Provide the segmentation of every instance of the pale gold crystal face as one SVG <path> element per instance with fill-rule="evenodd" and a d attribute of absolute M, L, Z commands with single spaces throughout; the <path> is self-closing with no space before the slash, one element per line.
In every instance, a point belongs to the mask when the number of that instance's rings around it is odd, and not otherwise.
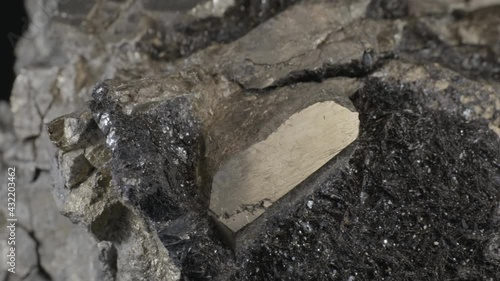
<path fill-rule="evenodd" d="M 264 213 L 266 209 L 325 164 L 357 138 L 359 125 L 358 114 L 332 101 L 327 101 L 314 104 L 292 115 L 264 140 L 256 143 L 234 155 L 222 165 L 213 179 L 210 206 L 211 211 L 215 213 L 221 222 L 235 233 Z"/>

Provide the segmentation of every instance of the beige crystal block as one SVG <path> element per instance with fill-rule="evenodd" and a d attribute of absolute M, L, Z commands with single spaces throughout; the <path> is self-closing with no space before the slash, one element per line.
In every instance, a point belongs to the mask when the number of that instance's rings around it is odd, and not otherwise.
<path fill-rule="evenodd" d="M 357 138 L 359 125 L 358 114 L 344 107 L 333 101 L 326 101 L 313 104 L 292 115 L 264 140 L 258 142 L 235 154 L 226 161 L 214 176 L 210 204 L 210 208 L 229 229 L 236 232 L 259 217 L 270 206 L 334 157 Z"/>

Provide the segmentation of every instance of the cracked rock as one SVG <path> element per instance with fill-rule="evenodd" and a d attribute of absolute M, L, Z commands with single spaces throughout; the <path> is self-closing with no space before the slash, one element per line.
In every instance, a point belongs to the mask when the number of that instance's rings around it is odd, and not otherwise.
<path fill-rule="evenodd" d="M 256 89 L 285 85 L 290 81 L 320 81 L 328 77 L 343 76 L 352 77 L 361 76 L 369 72 L 393 50 L 398 38 L 398 27 L 396 23 L 386 21 L 380 22 L 364 18 L 362 12 L 366 9 L 367 1 L 342 1 L 338 2 L 314 3 L 294 6 L 267 22 L 257 27 L 244 37 L 216 51 L 222 59 L 215 62 L 218 66 L 229 79 L 237 82 L 245 88 Z M 194 56 L 194 60 L 207 61 L 209 56 L 213 56 L 215 52 L 210 50 L 207 54 L 200 53 Z M 269 39 L 263 42 L 258 39 L 264 34 L 268 34 Z M 315 14 L 315 19 L 311 20 L 310 14 Z"/>

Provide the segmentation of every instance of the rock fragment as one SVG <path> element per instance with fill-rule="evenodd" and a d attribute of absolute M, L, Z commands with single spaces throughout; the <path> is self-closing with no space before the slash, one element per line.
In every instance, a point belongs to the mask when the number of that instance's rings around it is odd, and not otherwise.
<path fill-rule="evenodd" d="M 273 105 L 268 102 L 265 107 L 266 111 L 271 108 L 281 115 L 289 115 L 279 124 L 267 124 L 259 120 L 260 132 L 263 128 L 270 127 L 271 133 L 262 140 L 251 143 L 239 151 L 234 151 L 232 155 L 228 155 L 213 178 L 213 182 L 211 190 L 210 208 L 224 225 L 236 232 L 260 216 L 265 210 L 322 166 L 357 138 L 359 122 L 355 113 L 333 101 L 323 101 L 298 110 L 294 112 L 291 105 Z M 253 111 L 245 122 L 252 122 L 252 116 L 266 114 L 265 112 Z M 276 117 L 270 114 L 269 122 L 277 122 Z M 253 125 L 247 127 L 253 131 Z M 287 98 L 294 98 L 291 93 Z M 237 140 L 238 136 L 230 137 Z M 241 132 L 248 135 L 252 133 Z M 224 122 L 231 122 L 230 119 Z"/>
<path fill-rule="evenodd" d="M 85 157 L 83 150 L 78 150 L 65 153 L 61 155 L 62 161 L 62 166 L 61 168 L 64 173 L 63 175 L 65 179 L 66 183 L 66 187 L 70 189 L 76 186 L 81 183 L 86 179 L 93 169 L 92 165 L 88 161 Z"/>

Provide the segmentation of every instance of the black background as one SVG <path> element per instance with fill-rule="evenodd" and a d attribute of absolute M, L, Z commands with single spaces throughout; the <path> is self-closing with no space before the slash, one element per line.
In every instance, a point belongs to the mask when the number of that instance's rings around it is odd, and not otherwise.
<path fill-rule="evenodd" d="M 12 86 L 15 76 L 13 67 L 15 62 L 14 47 L 8 37 L 17 38 L 22 35 L 23 31 L 27 27 L 26 23 L 28 20 L 24 9 L 23 0 L 10 0 L 8 7 L 4 9 L 4 20 L 2 34 L 2 54 L 4 58 L 2 65 L 2 73 L 7 76 L 1 79 L 2 85 L 0 100 L 8 100 L 11 93 Z"/>

